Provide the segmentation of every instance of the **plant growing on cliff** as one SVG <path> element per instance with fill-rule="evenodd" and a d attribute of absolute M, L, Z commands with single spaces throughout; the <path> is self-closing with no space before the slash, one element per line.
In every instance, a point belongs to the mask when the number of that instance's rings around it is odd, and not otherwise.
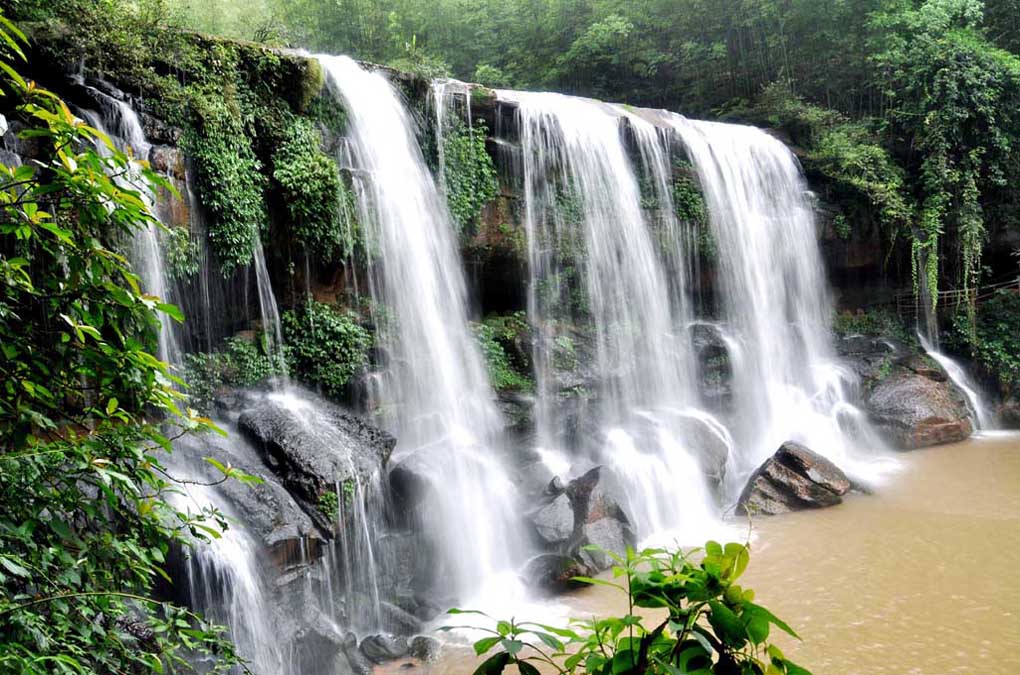
<path fill-rule="evenodd" d="M 470 127 L 457 117 L 450 122 L 443 140 L 444 164 L 442 168 L 448 206 L 462 233 L 470 233 L 483 209 L 498 193 L 499 187 L 494 164 L 485 147 L 487 128 L 482 120 L 477 120 Z"/>
<path fill-rule="evenodd" d="M 485 361 L 491 384 L 497 391 L 506 390 L 521 390 L 530 389 L 533 385 L 531 379 L 523 373 L 520 365 L 512 363 L 508 350 L 521 332 L 528 330 L 526 319 L 519 314 L 504 317 L 498 316 L 487 317 L 484 321 L 473 326 L 475 337 Z"/>
<path fill-rule="evenodd" d="M 267 352 L 262 339 L 246 339 L 242 337 L 226 338 L 223 350 L 209 353 L 192 353 L 185 356 L 184 379 L 188 386 L 187 393 L 190 404 L 196 409 L 207 413 L 211 412 L 216 393 L 224 387 L 248 387 L 285 372 L 284 364 L 274 360 Z"/>
<path fill-rule="evenodd" d="M 766 608 L 753 602 L 755 593 L 736 584 L 749 562 L 749 547 L 734 543 L 723 545 L 710 541 L 702 549 L 669 551 L 660 549 L 628 550 L 625 557 L 603 551 L 614 560 L 613 579 L 625 578 L 625 583 L 578 576 L 578 581 L 612 587 L 627 596 L 628 608 L 626 616 L 575 620 L 566 628 L 513 620 L 495 622 L 494 629 L 483 629 L 492 635 L 473 643 L 477 655 L 493 654 L 475 671 L 475 675 L 497 675 L 513 664 L 523 675 L 537 675 L 539 663 L 545 671 L 562 675 L 584 673 L 591 675 L 704 674 L 810 675 L 809 671 L 794 664 L 768 639 L 773 626 L 797 639 L 796 632 Z M 665 610 L 665 617 L 651 621 L 635 614 L 636 608 Z M 451 614 L 485 614 L 452 609 Z"/>
<path fill-rule="evenodd" d="M 273 178 L 279 187 L 294 239 L 313 255 L 326 261 L 351 255 L 359 238 L 353 213 L 353 195 L 340 178 L 336 163 L 320 149 L 321 139 L 318 132 L 309 120 L 293 116 L 282 133 L 282 138 L 273 155 Z"/>
<path fill-rule="evenodd" d="M 1020 350 L 1017 345 L 1020 334 L 1020 296 L 1012 289 L 998 290 L 995 296 L 978 305 L 973 323 L 965 310 L 958 312 L 954 318 L 951 338 L 955 347 L 974 358 L 984 372 L 997 382 L 1004 394 L 1011 394 L 1020 390 Z"/>
<path fill-rule="evenodd" d="M 218 537 L 226 524 L 216 512 L 185 513 L 168 502 L 178 482 L 163 463 L 172 443 L 166 434 L 209 428 L 208 421 L 180 411 L 168 366 L 154 357 L 160 313 L 180 319 L 179 310 L 141 291 L 140 279 L 110 243 L 157 224 L 139 191 L 119 185 L 114 178 L 132 169 L 128 158 L 104 135 L 83 123 L 53 94 L 24 79 L 12 65 L 22 54 L 23 35 L 0 14 L 0 80 L 5 116 L 11 115 L 26 125 L 21 138 L 33 138 L 35 159 L 20 166 L 0 165 L 0 353 L 0 617 L 0 672 L 21 674 L 159 672 L 186 668 L 185 655 L 215 657 L 214 668 L 222 673 L 240 661 L 219 630 L 183 608 L 156 598 L 156 580 L 167 579 L 166 556 L 172 547 L 188 547 L 195 538 Z M 152 185 L 169 186 L 143 164 L 140 173 Z M 95 143 L 106 145 L 108 153 L 95 152 Z M 224 466 L 225 479 L 234 473 Z"/>
<path fill-rule="evenodd" d="M 302 307 L 284 312 L 282 318 L 286 357 L 289 371 L 295 377 L 309 385 L 320 387 L 326 395 L 340 399 L 348 382 L 367 363 L 368 351 L 372 343 L 372 335 L 359 324 L 355 314 L 324 303 L 309 301 Z"/>

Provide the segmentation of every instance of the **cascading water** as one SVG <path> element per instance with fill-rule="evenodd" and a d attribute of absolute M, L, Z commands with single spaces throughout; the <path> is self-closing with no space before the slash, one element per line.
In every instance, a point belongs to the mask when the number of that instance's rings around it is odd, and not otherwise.
<path fill-rule="evenodd" d="M 380 323 L 380 341 L 389 360 L 378 393 L 385 423 L 399 440 L 392 462 L 405 466 L 428 482 L 431 501 L 420 523 L 443 553 L 441 574 L 451 594 L 462 597 L 479 590 L 480 580 L 504 579 L 525 547 L 518 532 L 514 489 L 502 465 L 501 422 L 477 345 L 469 331 L 465 285 L 450 216 L 423 159 L 410 118 L 393 86 L 380 74 L 367 72 L 347 57 L 319 56 L 329 84 L 348 114 L 348 149 L 362 224 L 374 250 L 371 295 L 393 314 Z M 512 591 L 504 582 L 497 582 L 499 592 Z"/>
<path fill-rule="evenodd" d="M 695 450 L 690 443 L 692 422 L 698 426 L 710 415 L 698 410 L 698 396 L 693 387 L 695 366 L 684 323 L 688 314 L 685 295 L 670 292 L 678 286 L 667 276 L 663 247 L 657 245 L 642 208 L 641 190 L 621 136 L 622 111 L 600 103 L 556 94 L 499 92 L 500 100 L 516 103 L 521 155 L 530 264 L 529 315 L 536 332 L 534 359 L 539 401 L 539 444 L 547 451 L 588 450 L 591 460 L 611 466 L 626 485 L 631 514 L 641 536 L 666 531 L 695 542 L 716 520 L 712 500 Z M 594 334 L 600 390 L 596 434 L 583 448 L 564 448 L 557 438 L 555 351 L 569 328 L 579 326 Z M 632 123 L 658 198 L 669 202 L 665 151 L 654 128 L 635 117 Z M 676 219 L 670 216 L 657 223 L 665 250 L 675 249 L 679 241 Z M 574 299 L 580 289 L 585 302 Z M 569 278 L 575 270 L 581 279 Z"/>
<path fill-rule="evenodd" d="M 986 431 L 995 429 L 993 418 L 989 413 L 980 393 L 979 387 L 972 380 L 961 365 L 947 355 L 938 350 L 925 336 L 919 333 L 918 337 L 925 352 L 944 369 L 953 383 L 964 395 L 971 413 L 974 429 L 980 431 Z"/>
<path fill-rule="evenodd" d="M 83 112 L 92 126 L 107 134 L 122 151 L 129 153 L 132 158 L 142 161 L 148 161 L 151 145 L 146 138 L 137 114 L 128 103 L 92 89 L 95 98 L 103 107 L 102 114 L 87 110 Z M 139 273 L 145 291 L 167 302 L 170 298 L 169 286 L 164 267 L 159 225 L 153 222 L 136 232 L 131 241 L 131 259 L 133 266 Z M 159 313 L 160 327 L 158 357 L 174 368 L 182 363 L 182 355 L 172 318 L 164 313 Z M 150 189 L 142 183 L 136 173 L 123 178 L 127 186 L 139 192 L 151 211 L 155 213 L 156 200 Z M 97 144 L 99 152 L 107 150 L 103 144 Z M 138 167 L 134 165 L 133 170 L 137 173 Z"/>
<path fill-rule="evenodd" d="M 852 432 L 867 433 L 849 400 L 857 381 L 839 362 L 830 348 L 829 322 L 832 312 L 817 237 L 813 204 L 797 161 L 787 147 L 758 128 L 693 121 L 675 115 L 668 118 L 681 139 L 693 163 L 703 189 L 717 254 L 722 317 L 741 346 L 741 358 L 732 371 L 735 396 L 734 434 L 739 453 L 731 455 L 726 477 L 731 496 L 735 497 L 749 473 L 787 439 L 798 440 L 850 472 L 867 477 L 875 465 L 855 455 Z"/>

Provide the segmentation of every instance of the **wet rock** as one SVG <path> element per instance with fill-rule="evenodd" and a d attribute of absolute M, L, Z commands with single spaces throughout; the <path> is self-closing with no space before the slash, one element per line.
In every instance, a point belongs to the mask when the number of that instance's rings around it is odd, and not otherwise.
<path fill-rule="evenodd" d="M 613 565 L 615 561 L 607 554 L 610 552 L 620 556 L 625 555 L 627 547 L 635 547 L 637 538 L 628 523 L 612 518 L 603 518 L 583 525 L 575 536 L 572 547 L 574 554 L 579 561 L 593 570 L 600 571 L 607 569 Z M 588 550 L 589 546 L 595 546 L 600 550 Z"/>
<path fill-rule="evenodd" d="M 530 519 L 541 541 L 548 546 L 555 547 L 560 545 L 569 540 L 574 530 L 574 510 L 570 499 L 566 493 L 562 493 L 530 515 Z"/>
<path fill-rule="evenodd" d="M 568 547 L 570 555 L 587 567 L 599 572 L 612 565 L 612 559 L 603 552 L 584 550 L 588 546 L 594 546 L 621 555 L 625 553 L 627 547 L 635 545 L 636 539 L 628 517 L 621 504 L 625 502 L 626 495 L 610 470 L 604 467 L 596 467 L 567 485 L 566 494 L 570 499 L 574 515 L 574 529 Z"/>
<path fill-rule="evenodd" d="M 963 399 L 946 379 L 934 379 L 928 375 L 903 367 L 876 384 L 867 398 L 866 404 L 870 418 L 882 433 L 899 449 L 913 449 L 961 441 L 969 437 L 973 430 L 968 409 Z"/>
<path fill-rule="evenodd" d="M 423 621 L 394 603 L 383 601 L 380 604 L 380 611 L 384 629 L 385 628 L 396 634 L 405 636 L 414 634 L 421 631 L 423 627 Z"/>
<path fill-rule="evenodd" d="M 258 396 L 238 417 L 238 426 L 263 454 L 263 459 L 291 491 L 314 506 L 322 493 L 335 491 L 337 485 L 353 479 L 366 486 L 372 477 L 380 474 L 395 444 L 395 438 L 341 408 L 310 393 L 290 391 L 280 395 Z"/>
<path fill-rule="evenodd" d="M 1008 429 L 1020 429 L 1020 399 L 1014 398 L 1009 398 L 1002 402 L 1002 404 L 998 407 L 997 412 L 998 419 L 1002 426 Z"/>
<path fill-rule="evenodd" d="M 579 560 L 573 557 L 556 553 L 546 553 L 533 557 L 525 566 L 523 576 L 531 586 L 537 587 L 550 592 L 559 593 L 585 585 L 571 580 L 578 576 L 590 576 L 593 572 Z"/>
<path fill-rule="evenodd" d="M 305 511 L 262 461 L 258 450 L 230 426 L 226 424 L 227 438 L 216 435 L 190 436 L 180 439 L 176 455 L 180 458 L 188 457 L 190 470 L 198 473 L 191 478 L 213 483 L 222 478 L 222 473 L 202 458 L 209 457 L 261 479 L 261 483 L 249 484 L 234 480 L 225 481 L 215 489 L 230 502 L 234 514 L 243 518 L 245 529 L 259 538 L 269 549 L 273 563 L 281 572 L 303 557 L 305 563 L 316 560 L 322 534 Z"/>
<path fill-rule="evenodd" d="M 413 638 L 410 642 L 408 655 L 425 663 L 431 663 L 437 660 L 441 650 L 441 646 L 438 640 L 427 636 L 420 635 Z"/>
<path fill-rule="evenodd" d="M 788 441 L 751 476 L 740 497 L 737 509 L 738 514 L 772 515 L 810 508 L 830 506 L 841 503 L 843 497 L 851 488 L 851 483 L 844 473 L 830 461 L 795 442 Z"/>
<path fill-rule="evenodd" d="M 354 675 L 357 671 L 352 665 L 347 655 L 348 645 L 344 635 L 328 620 L 320 616 L 301 629 L 295 637 L 296 654 L 300 671 L 303 675 Z"/>
<path fill-rule="evenodd" d="M 375 635 L 364 638 L 359 647 L 359 651 L 371 662 L 378 664 L 400 658 L 408 654 L 410 647 L 406 638 L 384 635 Z"/>

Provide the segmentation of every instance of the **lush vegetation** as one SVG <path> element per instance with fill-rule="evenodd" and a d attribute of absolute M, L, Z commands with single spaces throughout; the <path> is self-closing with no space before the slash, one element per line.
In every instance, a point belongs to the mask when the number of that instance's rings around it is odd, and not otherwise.
<path fill-rule="evenodd" d="M 347 382 L 367 364 L 368 350 L 372 344 L 372 334 L 358 322 L 358 317 L 353 313 L 331 305 L 310 300 L 300 308 L 284 312 L 282 318 L 286 360 L 291 373 L 300 380 L 311 386 L 321 388 L 324 393 L 335 398 L 342 398 Z"/>
<path fill-rule="evenodd" d="M 170 547 L 186 547 L 195 539 L 217 536 L 226 524 L 215 512 L 186 513 L 169 501 L 179 482 L 164 465 L 174 436 L 209 426 L 207 422 L 180 410 L 168 367 L 153 356 L 161 313 L 180 320 L 179 310 L 139 290 L 139 279 L 112 245 L 154 222 L 140 193 L 116 182 L 128 170 L 165 186 L 146 165 L 136 166 L 101 133 L 78 120 L 58 97 L 26 80 L 16 70 L 23 44 L 20 32 L 0 16 L 0 69 L 4 127 L 9 118 L 25 125 L 19 135 L 38 145 L 36 162 L 0 168 L 0 370 L 0 671 L 16 673 L 159 672 L 177 668 L 186 653 L 216 653 L 216 669 L 227 670 L 237 659 L 218 631 L 187 610 L 157 599 L 153 587 L 167 576 L 164 566 Z M 109 149 L 100 155 L 96 143 Z"/>
<path fill-rule="evenodd" d="M 476 120 L 469 126 L 457 117 L 449 122 L 443 138 L 443 148 L 442 185 L 445 191 L 449 208 L 462 233 L 472 233 L 483 208 L 499 193 L 495 167 L 492 158 L 486 150 L 485 141 L 488 131 L 483 120 Z"/>
<path fill-rule="evenodd" d="M 533 383 L 528 374 L 529 370 L 523 358 L 522 342 L 530 330 L 527 319 L 521 311 L 510 315 L 493 315 L 474 325 L 474 333 L 487 367 L 490 382 L 497 391 L 512 390 L 527 390 L 533 388 Z"/>
<path fill-rule="evenodd" d="M 997 291 L 995 295 L 978 306 L 974 323 L 965 311 L 958 313 L 954 320 L 954 329 L 950 337 L 955 347 L 972 357 L 980 367 L 984 374 L 994 381 L 1005 396 L 1020 394 L 1020 351 L 1017 347 L 1017 340 L 1020 335 L 1020 293 L 1013 289 Z"/>
<path fill-rule="evenodd" d="M 228 388 L 253 386 L 273 376 L 286 372 L 285 365 L 268 354 L 263 341 L 241 337 L 227 338 L 222 350 L 209 353 L 192 353 L 185 356 L 185 379 L 189 403 L 192 407 L 207 414 L 212 413 L 217 393 Z"/>
<path fill-rule="evenodd" d="M 606 552 L 614 560 L 613 577 L 624 582 L 582 577 L 575 578 L 581 582 L 610 586 L 627 596 L 626 616 L 576 620 L 567 628 L 513 620 L 496 622 L 490 636 L 476 641 L 473 648 L 479 656 L 492 653 L 476 671 L 476 675 L 493 675 L 504 672 L 512 663 L 523 675 L 538 675 L 540 665 L 546 673 L 601 675 L 683 674 L 811 675 L 786 657 L 780 649 L 768 641 L 773 626 L 795 638 L 795 631 L 764 607 L 754 603 L 755 593 L 736 584 L 750 561 L 749 547 L 731 542 L 724 546 L 710 540 L 703 550 L 671 551 L 660 549 L 628 550 L 625 557 Z M 645 618 L 637 610 L 655 610 L 657 618 Z M 451 609 L 450 614 L 479 613 Z"/>

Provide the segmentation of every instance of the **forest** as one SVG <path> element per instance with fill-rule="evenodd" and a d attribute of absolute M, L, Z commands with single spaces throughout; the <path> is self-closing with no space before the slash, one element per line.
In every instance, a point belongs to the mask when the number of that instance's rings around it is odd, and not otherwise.
<path fill-rule="evenodd" d="M 770 550 L 772 514 L 834 506 L 869 522 L 864 499 L 898 508 L 896 486 L 979 470 L 965 488 L 975 504 L 1014 502 L 1020 400 L 1020 0 L 0 0 L 0 673 L 256 673 L 354 675 L 400 663 L 415 673 L 773 673 L 844 672 L 861 636 L 830 644 L 777 569 L 826 570 L 822 535 Z M 966 541 L 962 525 L 932 516 L 942 546 L 993 546 L 978 526 Z M 982 608 L 1016 600 L 1016 584 L 1001 578 L 971 594 Z M 605 615 L 563 623 L 545 602 L 585 608 L 591 597 Z M 1003 515 L 1001 565 L 1015 559 L 1016 515 Z M 937 446 L 954 450 L 954 465 L 906 451 Z M 1010 655 L 998 650 L 982 672 L 1014 672 Z M 942 673 L 943 654 L 880 658 L 915 658 Z M 860 554 L 847 524 L 847 568 Z M 1010 632 L 1010 619 L 991 619 L 984 630 Z"/>

